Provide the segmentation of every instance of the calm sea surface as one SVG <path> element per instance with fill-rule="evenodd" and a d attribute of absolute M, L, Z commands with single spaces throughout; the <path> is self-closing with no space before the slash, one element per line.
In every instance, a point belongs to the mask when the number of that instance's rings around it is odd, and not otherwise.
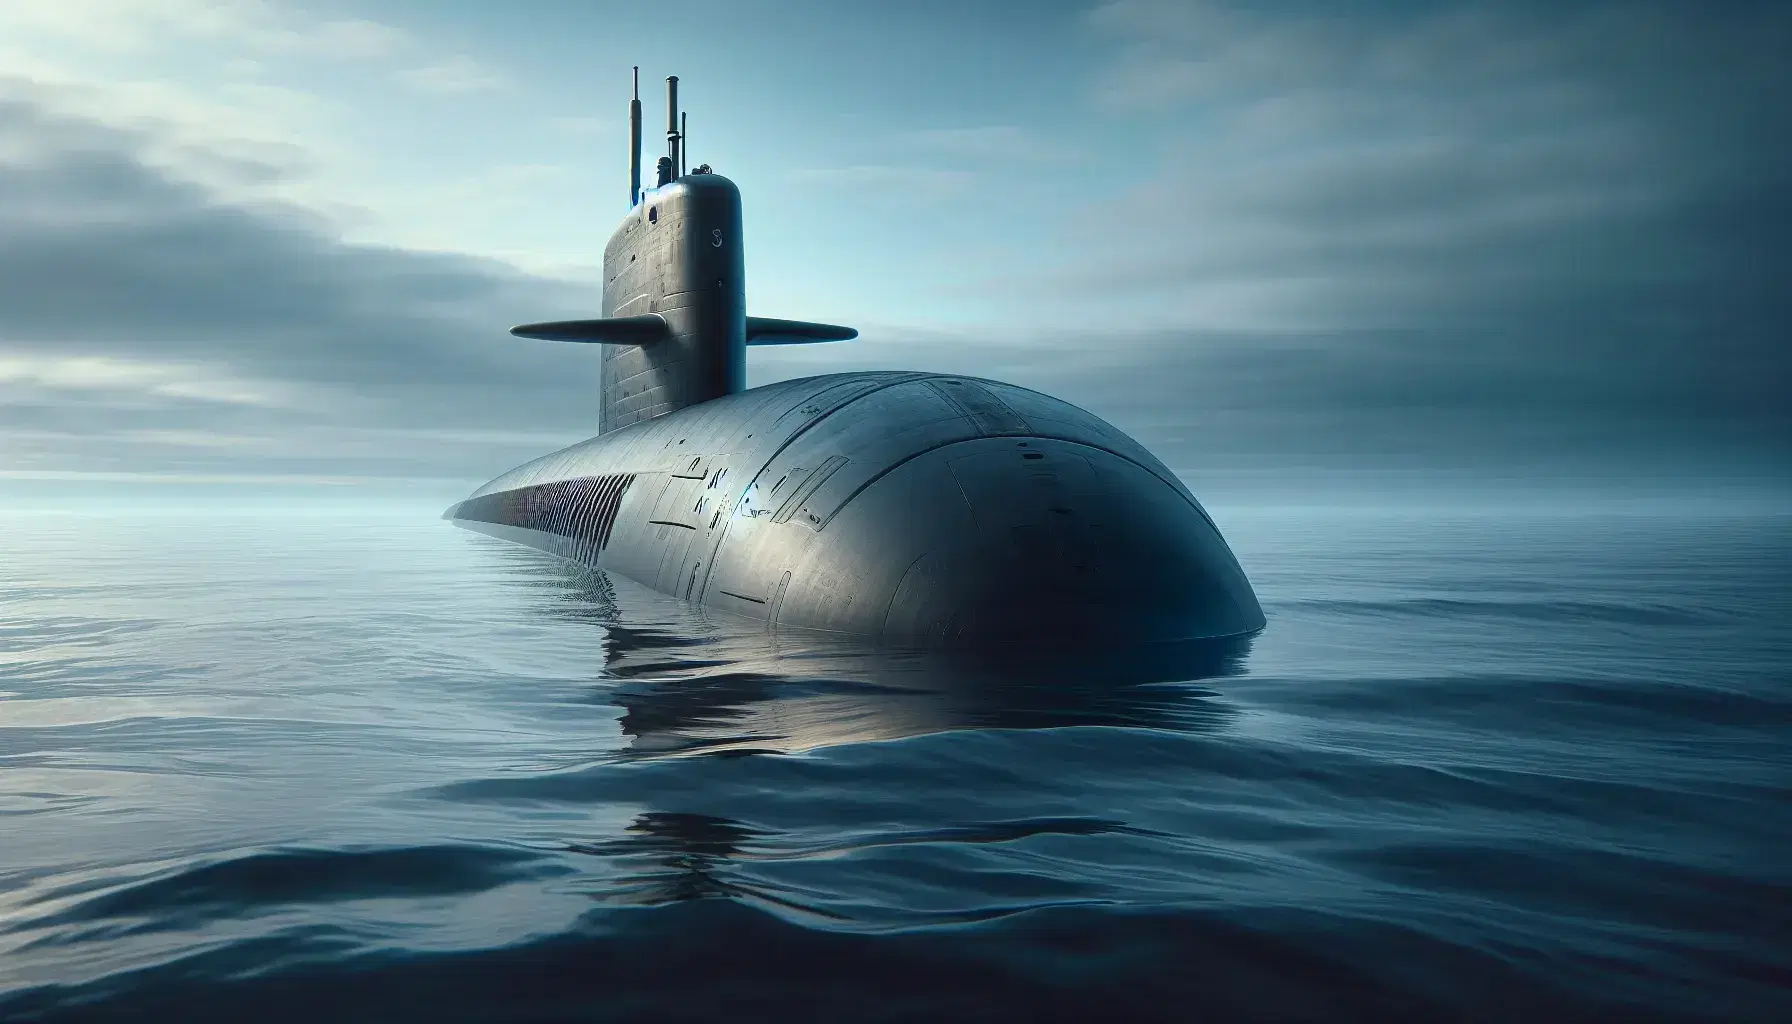
<path fill-rule="evenodd" d="M 1259 591 L 1270 625 L 1248 648 L 1073 662 L 950 663 L 764 634 L 436 520 L 437 508 L 341 513 L 0 514 L 0 1019 L 500 1021 L 579 1019 L 1637 1019 L 1792 1020 L 1792 596 L 1792 518 L 1765 511 L 1238 507 L 1213 509 Z"/>

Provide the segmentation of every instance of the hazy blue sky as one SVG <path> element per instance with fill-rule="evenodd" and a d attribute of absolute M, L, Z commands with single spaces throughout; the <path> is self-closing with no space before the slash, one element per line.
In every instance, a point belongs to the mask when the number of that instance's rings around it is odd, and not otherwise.
<path fill-rule="evenodd" d="M 750 306 L 756 313 L 854 323 L 863 342 L 752 354 L 753 382 L 837 369 L 902 367 L 976 372 L 1057 393 L 1131 430 L 1180 470 L 1257 465 L 1784 475 L 1792 465 L 1788 269 L 1792 264 L 1792 9 L 1784 4 L 1222 4 L 1153 0 L 1108 3 L 679 3 L 675 20 L 650 4 L 561 3 L 26 0 L 0 5 L 0 488 L 74 475 L 100 480 L 447 478 L 475 483 L 595 429 L 595 352 L 508 338 L 510 323 L 596 312 L 596 260 L 625 204 L 628 67 L 641 64 L 650 140 L 663 122 L 663 76 L 681 75 L 693 156 L 735 179 L 745 192 Z"/>

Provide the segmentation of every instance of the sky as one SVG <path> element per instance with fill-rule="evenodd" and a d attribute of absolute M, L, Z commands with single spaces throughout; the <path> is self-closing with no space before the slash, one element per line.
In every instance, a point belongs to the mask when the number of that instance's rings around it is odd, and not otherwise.
<path fill-rule="evenodd" d="M 1496 478 L 1792 478 L 1792 287 L 1792 7 L 1775 3 L 1210 3 L 1189 1 L 862 4 L 690 0 L 679 5 L 425 0 L 11 0 L 0 4 L 0 492 L 50 485 L 470 486 L 596 431 L 597 352 L 507 336 L 513 323 L 597 314 L 601 247 L 626 208 L 629 67 L 641 65 L 650 163 L 664 119 L 664 76 L 679 74 L 692 158 L 734 179 L 744 192 L 749 312 L 857 325 L 859 342 L 751 352 L 749 383 L 849 369 L 929 369 L 1009 380 L 1077 403 L 1136 435 L 1177 471 L 1389 472 Z"/>

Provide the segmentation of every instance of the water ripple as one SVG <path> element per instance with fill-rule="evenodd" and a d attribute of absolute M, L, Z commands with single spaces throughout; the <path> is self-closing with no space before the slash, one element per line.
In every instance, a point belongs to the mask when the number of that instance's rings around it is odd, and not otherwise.
<path fill-rule="evenodd" d="M 1254 642 L 1115 652 L 1084 660 L 942 658 L 763 631 L 421 516 L 30 519 L 0 536 L 0 1020 L 918 1020 L 1791 1020 L 1786 746 L 1792 726 L 1792 649 L 1783 628 L 1792 538 L 1782 518 L 1454 519 L 1281 511 L 1228 529 L 1272 619 Z"/>

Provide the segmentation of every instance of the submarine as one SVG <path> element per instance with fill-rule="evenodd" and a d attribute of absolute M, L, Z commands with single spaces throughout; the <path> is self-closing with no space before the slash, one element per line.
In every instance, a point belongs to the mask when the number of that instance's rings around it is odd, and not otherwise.
<path fill-rule="evenodd" d="M 1038 392 L 993 380 L 919 371 L 838 372 L 745 388 L 745 351 L 754 346 L 850 341 L 859 333 L 850 327 L 752 315 L 746 311 L 741 192 L 706 164 L 687 171 L 677 77 L 667 78 L 667 153 L 657 158 L 653 186 L 642 186 L 642 113 L 637 66 L 630 109 L 630 208 L 605 245 L 601 318 L 528 324 L 510 329 L 517 337 L 596 345 L 600 354 L 598 434 L 495 477 L 443 513 L 456 525 L 543 550 L 721 612 L 761 620 L 768 629 L 817 630 L 887 646 L 933 648 L 1084 648 L 1228 638 L 1257 633 L 1266 621 L 1247 577 L 1206 510 L 1184 484 L 1141 444 L 1094 414 Z"/>

